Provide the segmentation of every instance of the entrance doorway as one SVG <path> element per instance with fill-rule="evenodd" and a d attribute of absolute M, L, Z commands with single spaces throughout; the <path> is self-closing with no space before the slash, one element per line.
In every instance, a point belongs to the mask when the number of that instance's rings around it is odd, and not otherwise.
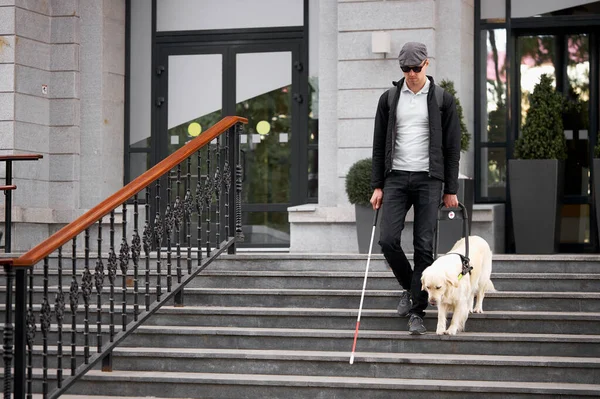
<path fill-rule="evenodd" d="M 158 45 L 158 71 L 162 70 L 157 86 L 157 98 L 161 99 L 157 111 L 156 147 L 155 158 L 162 159 L 210 127 L 224 116 L 235 115 L 247 118 L 248 122 L 240 139 L 243 171 L 242 204 L 242 218 L 245 240 L 241 247 L 289 247 L 290 237 L 287 208 L 307 202 L 308 103 L 307 98 L 307 69 L 304 65 L 303 39 L 289 39 L 281 40 L 274 39 L 245 41 L 239 38 L 230 42 L 196 43 L 167 43 Z"/>
<path fill-rule="evenodd" d="M 529 105 L 529 96 L 542 74 L 547 74 L 553 77 L 556 89 L 565 96 L 566 108 L 563 114 L 564 132 L 567 144 L 567 159 L 565 163 L 565 176 L 564 193 L 560 215 L 561 219 L 560 246 L 561 252 L 595 252 L 597 230 L 592 202 L 592 166 L 593 148 L 597 141 L 598 119 L 598 110 L 592 110 L 592 97 L 597 95 L 597 73 L 591 73 L 592 65 L 598 65 L 597 55 L 598 31 L 578 29 L 569 31 L 563 28 L 559 31 L 550 29 L 543 32 L 519 32 L 516 38 L 516 67 L 515 75 L 518 86 L 517 99 L 517 115 L 519 134 L 523 126 Z"/>

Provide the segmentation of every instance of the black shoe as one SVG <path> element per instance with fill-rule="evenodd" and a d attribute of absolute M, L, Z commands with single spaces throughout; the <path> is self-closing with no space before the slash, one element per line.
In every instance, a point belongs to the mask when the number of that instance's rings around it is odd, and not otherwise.
<path fill-rule="evenodd" d="M 402 317 L 406 317 L 409 313 L 410 309 L 412 308 L 412 304 L 411 295 L 409 291 L 404 290 L 400 295 L 400 298 L 399 303 L 397 307 L 397 311 L 398 315 Z"/>
<path fill-rule="evenodd" d="M 426 329 L 423 323 L 423 319 L 420 316 L 413 314 L 410 317 L 408 324 L 409 326 L 409 333 L 413 335 L 421 335 L 426 333 Z"/>

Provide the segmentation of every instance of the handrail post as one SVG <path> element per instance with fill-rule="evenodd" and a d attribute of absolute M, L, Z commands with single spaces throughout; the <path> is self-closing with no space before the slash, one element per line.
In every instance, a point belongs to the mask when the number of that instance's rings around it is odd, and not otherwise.
<path fill-rule="evenodd" d="M 227 161 L 231 166 L 232 172 L 229 177 L 230 181 L 230 186 L 234 191 L 236 187 L 237 155 L 238 148 L 237 135 L 237 124 L 228 129 L 227 133 L 228 157 Z M 236 230 L 236 202 L 237 196 L 235 191 L 228 197 L 228 227 L 230 235 L 234 235 Z M 235 254 L 236 250 L 236 244 L 234 244 L 228 248 L 228 254 Z"/>
<path fill-rule="evenodd" d="M 6 197 L 5 202 L 5 253 L 12 253 L 11 242 L 11 236 L 12 216 L 11 217 L 12 210 L 12 190 L 8 190 L 4 192 Z M 12 185 L 12 160 L 6 160 L 6 168 L 5 181 L 7 186 Z"/>
<path fill-rule="evenodd" d="M 13 337 L 14 330 L 12 320 L 12 291 L 14 275 L 14 269 L 12 263 L 4 264 L 6 279 L 5 322 L 3 336 L 3 358 L 4 362 L 3 385 L 4 399 L 11 399 L 12 386 L 12 374 L 13 346 L 14 342 Z"/>
<path fill-rule="evenodd" d="M 12 155 L 0 155 L 0 161 L 6 162 L 5 173 L 5 183 L 7 187 L 12 186 L 13 177 L 12 176 L 12 161 L 28 161 L 37 160 L 44 157 L 40 154 L 14 154 Z M 6 198 L 5 203 L 5 253 L 12 253 L 11 241 L 12 213 L 12 195 L 11 188 L 5 191 L 4 189 Z"/>
<path fill-rule="evenodd" d="M 15 268 L 15 328 L 14 351 L 14 399 L 24 399 L 26 394 L 26 345 L 27 323 L 26 319 L 27 313 L 27 274 L 28 268 L 22 267 Z"/>
<path fill-rule="evenodd" d="M 235 165 L 235 175 L 232 174 L 233 184 L 235 188 L 234 203 L 232 209 L 235 214 L 233 229 L 235 232 L 236 242 L 229 249 L 228 253 L 235 254 L 237 247 L 237 242 L 245 241 L 242 229 L 242 194 L 241 196 L 242 188 L 242 168 L 241 153 L 240 136 L 243 131 L 243 125 L 239 123 L 233 127 L 233 139 L 234 147 L 232 152 L 233 154 L 233 165 Z"/>

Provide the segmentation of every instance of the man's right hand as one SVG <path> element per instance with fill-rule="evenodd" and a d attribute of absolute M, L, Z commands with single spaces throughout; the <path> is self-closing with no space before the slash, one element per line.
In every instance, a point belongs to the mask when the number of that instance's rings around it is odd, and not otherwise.
<path fill-rule="evenodd" d="M 383 190 L 380 188 L 376 188 L 373 193 L 372 198 L 371 196 L 370 202 L 372 205 L 374 210 L 376 210 L 380 208 L 382 203 L 383 195 Z"/>

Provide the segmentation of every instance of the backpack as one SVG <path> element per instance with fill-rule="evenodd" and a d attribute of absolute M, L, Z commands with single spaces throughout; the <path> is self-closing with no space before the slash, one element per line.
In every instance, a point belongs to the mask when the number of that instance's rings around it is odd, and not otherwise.
<path fill-rule="evenodd" d="M 444 89 L 438 85 L 434 85 L 434 94 L 436 98 L 440 112 L 442 111 Z M 393 101 L 397 88 L 397 86 L 393 86 L 388 92 L 388 100 L 387 98 L 388 107 L 391 108 Z"/>

